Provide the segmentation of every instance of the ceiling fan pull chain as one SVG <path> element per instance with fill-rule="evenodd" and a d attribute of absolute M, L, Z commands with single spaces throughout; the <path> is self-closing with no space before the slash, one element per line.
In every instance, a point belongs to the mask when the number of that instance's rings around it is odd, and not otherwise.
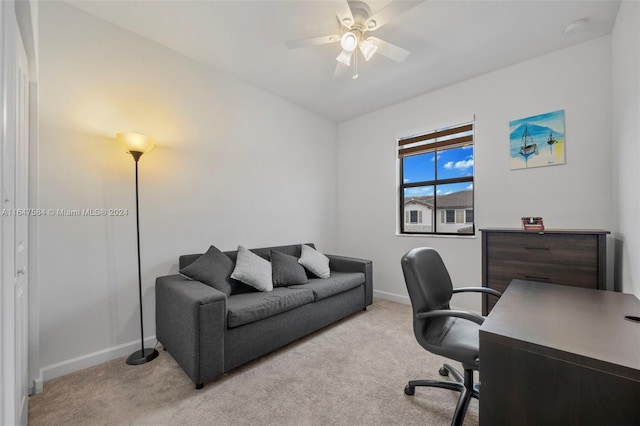
<path fill-rule="evenodd" d="M 354 79 L 354 80 L 358 78 L 358 74 L 357 69 L 358 61 L 357 57 L 358 58 L 357 52 L 354 52 L 354 73 L 352 79 Z"/>

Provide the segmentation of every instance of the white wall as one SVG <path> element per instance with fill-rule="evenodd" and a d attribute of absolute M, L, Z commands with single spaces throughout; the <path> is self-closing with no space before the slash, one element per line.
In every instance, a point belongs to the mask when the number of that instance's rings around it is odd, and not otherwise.
<path fill-rule="evenodd" d="M 565 49 L 457 84 L 339 124 L 338 129 L 338 248 L 341 253 L 353 253 L 373 259 L 376 294 L 408 302 L 400 265 L 401 256 L 415 246 L 433 246 L 441 252 L 456 286 L 481 285 L 481 242 L 479 233 L 474 237 L 412 237 L 395 235 L 397 215 L 397 189 L 396 138 L 466 121 L 475 114 L 475 211 L 476 227 L 518 227 L 521 216 L 542 216 L 548 228 L 596 228 L 611 229 L 611 179 L 610 172 L 612 136 L 611 131 L 611 38 L 607 36 Z M 564 109 L 566 116 L 566 165 L 511 171 L 509 161 L 509 120 Z M 457 306 L 480 310 L 480 297 L 472 296 L 463 299 L 461 294 L 454 302 Z"/>
<path fill-rule="evenodd" d="M 154 277 L 177 272 L 177 255 L 205 251 L 211 243 L 226 251 L 242 244 L 251 247 L 313 241 L 321 250 L 334 251 L 335 239 L 336 185 L 336 124 L 222 73 L 217 73 L 166 48 L 58 2 L 42 2 L 40 9 L 40 134 L 38 184 L 40 209 L 127 208 L 128 217 L 43 217 L 39 221 L 40 354 L 45 379 L 136 350 L 139 339 L 135 225 L 134 161 L 115 141 L 116 131 L 139 131 L 156 137 L 156 148 L 140 160 L 140 197 L 145 336 L 154 336 Z"/>
<path fill-rule="evenodd" d="M 613 79 L 613 138 L 615 145 L 613 164 L 613 178 L 616 212 L 615 216 L 616 264 L 620 273 L 616 274 L 616 280 L 623 291 L 633 293 L 640 298 L 640 228 L 637 215 L 640 210 L 640 147 L 640 3 L 632 1 L 622 1 L 612 35 Z"/>

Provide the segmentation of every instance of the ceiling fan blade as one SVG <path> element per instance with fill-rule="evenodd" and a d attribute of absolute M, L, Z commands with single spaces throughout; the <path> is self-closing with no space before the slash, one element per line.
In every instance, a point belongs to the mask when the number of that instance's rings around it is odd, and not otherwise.
<path fill-rule="evenodd" d="M 410 53 L 408 50 L 404 49 L 375 37 L 370 37 L 366 40 L 373 42 L 378 48 L 376 52 L 391 59 L 397 62 L 403 62 L 407 58 Z"/>
<path fill-rule="evenodd" d="M 288 41 L 284 44 L 287 48 L 291 49 L 303 47 L 319 45 L 338 42 L 340 41 L 340 35 L 327 35 L 329 36 L 324 36 L 305 39 Z"/>
<path fill-rule="evenodd" d="M 382 9 L 367 19 L 365 26 L 369 31 L 376 30 L 405 12 L 425 1 L 423 0 L 394 0 Z"/>
<path fill-rule="evenodd" d="M 346 75 L 348 70 L 350 70 L 350 67 L 346 66 L 340 62 L 337 62 L 334 72 L 333 77 L 333 79 L 339 79 Z"/>
<path fill-rule="evenodd" d="M 342 0 L 339 5 L 336 13 L 338 20 L 343 27 L 349 28 L 353 25 L 355 21 L 350 7 L 347 0 Z"/>

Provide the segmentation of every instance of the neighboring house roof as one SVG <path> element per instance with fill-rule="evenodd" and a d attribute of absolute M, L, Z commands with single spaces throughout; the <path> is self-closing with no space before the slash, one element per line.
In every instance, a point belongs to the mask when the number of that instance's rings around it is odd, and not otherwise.
<path fill-rule="evenodd" d="M 437 201 L 439 209 L 450 208 L 469 208 L 473 206 L 473 192 L 470 190 L 466 190 L 438 196 Z M 405 198 L 405 205 L 412 204 L 421 204 L 433 209 L 434 201 L 433 196 L 421 196 L 417 197 Z"/>
<path fill-rule="evenodd" d="M 405 205 L 412 204 L 419 204 L 424 205 L 430 208 L 431 210 L 433 207 L 433 197 L 431 196 L 429 197 L 413 197 L 409 199 L 405 199 Z"/>

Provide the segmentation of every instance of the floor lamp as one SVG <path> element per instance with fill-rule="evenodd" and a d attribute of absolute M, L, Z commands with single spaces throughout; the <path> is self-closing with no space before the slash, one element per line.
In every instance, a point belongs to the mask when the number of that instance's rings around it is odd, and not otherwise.
<path fill-rule="evenodd" d="M 139 299 L 140 317 L 141 341 L 141 349 L 133 353 L 127 358 L 126 363 L 130 365 L 138 365 L 146 363 L 156 358 L 159 354 L 155 348 L 144 349 L 143 311 L 142 300 L 142 289 L 140 243 L 139 211 L 138 180 L 138 161 L 143 154 L 150 151 L 154 146 L 154 140 L 148 136 L 141 133 L 119 133 L 116 135 L 118 141 L 126 151 L 132 155 L 135 163 L 136 211 L 137 250 L 138 268 Z"/>

